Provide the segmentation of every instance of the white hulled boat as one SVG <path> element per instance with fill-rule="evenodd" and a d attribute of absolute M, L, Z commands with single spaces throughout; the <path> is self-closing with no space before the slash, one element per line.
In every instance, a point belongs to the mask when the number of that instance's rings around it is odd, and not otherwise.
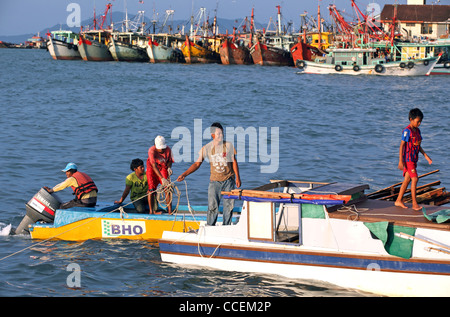
<path fill-rule="evenodd" d="M 239 190 L 223 193 L 224 198 L 244 200 L 241 215 L 237 223 L 229 226 L 208 226 L 202 223 L 196 233 L 164 232 L 159 244 L 162 261 L 185 265 L 196 265 L 231 271 L 267 273 L 294 278 L 318 280 L 335 284 L 340 286 L 383 295 L 398 296 L 448 296 L 450 288 L 450 210 L 435 206 L 427 206 L 423 212 L 395 207 L 394 202 L 368 199 L 364 193 L 368 186 L 337 183 L 323 183 L 287 181 L 277 181 L 253 190 Z M 437 212 L 448 222 L 436 221 Z M 271 192 L 267 190 L 278 190 L 281 192 Z"/>
<path fill-rule="evenodd" d="M 56 60 L 78 60 L 82 58 L 78 50 L 78 41 L 79 35 L 71 31 L 60 30 L 58 31 L 53 31 L 48 35 L 47 46 L 49 52 L 52 58 Z"/>
<path fill-rule="evenodd" d="M 335 74 L 358 75 L 402 76 L 420 76 L 429 75 L 441 56 L 418 59 L 412 59 L 408 61 L 386 61 L 382 56 L 376 56 L 378 50 L 371 48 L 338 48 L 329 51 L 329 55 L 315 58 L 315 61 L 301 60 L 296 60 L 295 64 L 299 70 L 299 73 L 320 74 Z"/>

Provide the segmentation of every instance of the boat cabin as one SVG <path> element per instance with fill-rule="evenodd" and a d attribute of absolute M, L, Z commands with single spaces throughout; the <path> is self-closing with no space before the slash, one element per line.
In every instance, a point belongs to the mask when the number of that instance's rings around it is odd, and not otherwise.
<path fill-rule="evenodd" d="M 289 51 L 291 47 L 295 44 L 294 37 L 290 35 L 275 36 L 267 35 L 263 37 L 263 42 L 266 44 Z"/>
<path fill-rule="evenodd" d="M 240 190 L 236 189 L 230 192 L 223 192 L 224 198 L 235 199 L 240 199 L 248 202 L 246 206 L 247 210 L 246 217 L 248 237 L 248 241 L 255 241 L 283 243 L 303 244 L 303 237 L 307 236 L 309 228 L 301 228 L 305 218 L 320 219 L 325 219 L 328 212 L 332 211 L 334 206 L 340 206 L 349 202 L 355 203 L 365 198 L 364 191 L 370 187 L 366 185 L 359 185 L 339 183 L 306 182 L 298 181 L 287 181 L 283 180 L 270 183 L 251 190 Z M 276 192 L 277 188 L 282 192 Z"/>
<path fill-rule="evenodd" d="M 406 209 L 395 207 L 393 202 L 372 199 L 368 199 L 364 191 L 370 188 L 367 184 L 331 183 L 293 181 L 281 180 L 270 183 L 251 190 L 244 190 L 236 189 L 229 192 L 222 192 L 225 199 L 232 199 L 243 200 L 246 212 L 240 215 L 238 226 L 246 228 L 244 236 L 239 237 L 248 241 L 333 248 L 338 240 L 340 246 L 348 245 L 350 249 L 364 249 L 364 244 L 374 242 L 364 231 L 386 225 L 391 229 L 383 228 L 383 230 L 393 230 L 398 227 L 413 231 L 417 228 L 429 229 L 450 230 L 450 223 L 436 223 L 419 214 L 411 208 Z M 349 239 L 348 234 L 352 230 L 360 233 L 368 239 Z M 427 206 L 426 211 L 428 215 L 443 209 L 436 206 Z M 330 232 L 331 219 L 337 231 Z M 400 245 L 405 242 L 401 238 L 392 243 Z M 413 245 L 409 245 L 403 249 L 410 252 Z"/>
<path fill-rule="evenodd" d="M 53 39 L 59 40 L 64 42 L 69 43 L 76 45 L 78 44 L 79 35 L 69 30 L 59 30 L 57 31 L 51 31 L 51 35 Z"/>
<path fill-rule="evenodd" d="M 330 54 L 325 57 L 324 63 L 337 65 L 348 66 L 352 66 L 356 65 L 361 66 L 372 66 L 386 62 L 383 57 L 378 55 L 378 51 L 375 49 L 363 49 L 351 48 L 347 49 L 343 48 L 341 49 L 335 49 L 330 52 Z"/>

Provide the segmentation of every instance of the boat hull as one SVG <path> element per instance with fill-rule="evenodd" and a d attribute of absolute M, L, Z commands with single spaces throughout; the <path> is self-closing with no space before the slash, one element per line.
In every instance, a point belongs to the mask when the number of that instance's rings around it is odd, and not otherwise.
<path fill-rule="evenodd" d="M 184 58 L 180 50 L 157 43 L 152 43 L 151 40 L 146 44 L 146 51 L 151 63 L 161 63 L 180 62 L 184 62 Z"/>
<path fill-rule="evenodd" d="M 250 53 L 253 60 L 254 64 L 268 66 L 294 66 L 291 54 L 285 50 L 275 47 L 268 46 L 258 42 L 250 49 Z"/>
<path fill-rule="evenodd" d="M 189 39 L 186 39 L 181 48 L 181 50 L 185 59 L 186 63 L 190 64 L 193 63 L 221 63 L 220 54 L 191 42 Z"/>
<path fill-rule="evenodd" d="M 141 47 L 134 45 L 117 41 L 111 38 L 111 40 L 108 45 L 108 48 L 112 56 L 115 61 L 139 62 L 148 62 L 149 58 L 145 49 Z"/>
<path fill-rule="evenodd" d="M 450 75 L 450 61 L 448 61 L 444 63 L 439 63 L 435 65 L 430 74 L 431 75 Z"/>
<path fill-rule="evenodd" d="M 391 62 L 384 64 L 355 66 L 351 65 L 340 65 L 312 62 L 314 61 L 300 60 L 296 60 L 296 65 L 299 70 L 299 73 L 318 74 L 363 75 L 394 76 L 428 76 L 439 59 L 433 57 L 432 59 L 422 60 L 416 60 L 408 62 L 399 61 L 395 62 Z"/>
<path fill-rule="evenodd" d="M 105 44 L 92 40 L 83 40 L 78 43 L 78 48 L 81 56 L 83 60 L 88 61 L 112 61 L 114 60 L 108 48 Z"/>
<path fill-rule="evenodd" d="M 447 261 L 439 261 L 405 260 L 394 257 L 370 256 L 359 254 L 350 255 L 336 252 L 323 252 L 298 248 L 290 248 L 285 246 L 273 247 L 269 245 L 252 246 L 176 241 L 180 238 L 164 234 L 159 243 L 161 257 L 163 261 L 181 264 L 200 265 L 222 270 L 274 274 L 281 275 L 289 278 L 314 279 L 334 284 L 342 287 L 356 289 L 367 292 L 389 296 L 447 296 L 450 284 L 450 267 Z"/>
<path fill-rule="evenodd" d="M 423 216 L 418 217 L 417 212 L 409 208 L 398 208 L 393 202 L 367 199 L 363 191 L 369 187 L 363 184 L 337 183 L 312 183 L 297 181 L 274 181 L 256 189 L 225 192 L 223 198 L 244 200 L 238 223 L 230 226 L 208 226 L 202 224 L 197 232 L 188 233 L 164 232 L 159 244 L 161 260 L 174 263 L 204 266 L 222 270 L 276 274 L 292 278 L 319 280 L 347 288 L 389 296 L 448 296 L 450 287 L 450 223 L 429 220 L 431 215 L 448 214 L 440 207 L 428 206 L 422 210 Z M 350 199 L 345 205 L 341 198 Z M 328 193 L 339 195 L 332 198 Z"/>
<path fill-rule="evenodd" d="M 198 229 L 201 222 L 206 221 L 206 207 L 198 206 L 192 208 L 199 213 L 191 214 L 186 206 L 179 206 L 179 212 L 172 215 L 165 213 L 159 215 L 155 214 L 145 214 L 133 213 L 134 209 L 124 209 L 125 213 L 121 215 L 118 211 L 118 206 L 88 208 L 77 207 L 63 210 L 56 210 L 54 223 L 40 223 L 32 224 L 29 229 L 30 233 L 32 239 L 49 240 L 79 241 L 105 239 L 116 239 L 139 240 L 156 241 L 161 238 L 164 231 L 171 230 L 178 232 L 187 232 Z M 112 212 L 115 208 L 116 212 Z"/>
<path fill-rule="evenodd" d="M 245 47 L 236 46 L 235 44 L 228 41 L 224 41 L 221 45 L 219 49 L 220 56 L 222 64 L 228 65 L 231 64 L 246 65 L 253 64 L 253 61 L 251 57 L 249 49 Z"/>
<path fill-rule="evenodd" d="M 78 50 L 78 46 L 77 45 L 58 40 L 50 38 L 49 39 L 47 43 L 47 47 L 52 58 L 56 60 L 80 60 L 81 56 Z"/>

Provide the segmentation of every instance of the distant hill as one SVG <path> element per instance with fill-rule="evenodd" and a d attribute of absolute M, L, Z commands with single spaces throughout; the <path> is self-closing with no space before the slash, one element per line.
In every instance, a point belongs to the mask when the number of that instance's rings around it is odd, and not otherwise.
<path fill-rule="evenodd" d="M 219 28 L 219 32 L 224 34 L 227 30 L 230 35 L 233 31 L 233 27 L 238 27 L 242 25 L 245 18 L 231 19 L 227 19 L 217 18 L 217 23 Z M 164 32 L 168 32 L 168 25 L 172 25 L 172 33 L 177 33 L 184 28 L 185 33 L 188 33 L 190 28 L 190 20 L 175 20 L 171 21 L 169 18 L 163 30 Z M 8 36 L 0 35 L 0 41 L 19 44 L 24 42 L 33 36 L 38 34 L 39 33 Z M 53 26 L 45 28 L 39 32 L 40 36 L 45 38 L 47 31 L 64 30 L 70 30 L 74 32 L 79 32 L 80 28 L 77 27 L 73 28 L 69 28 L 67 24 L 58 24 Z M 114 29 L 121 30 L 124 24 L 125 16 L 125 12 L 112 12 L 112 20 L 114 25 Z M 146 24 L 145 28 L 153 34 L 153 24 L 150 18 L 144 16 L 144 21 Z M 93 17 L 80 22 L 84 29 L 88 26 L 93 27 Z M 156 22 L 155 27 L 156 33 L 160 32 L 164 22 L 161 18 Z M 137 17 L 136 15 L 128 14 L 128 21 L 134 21 Z M 260 29 L 265 27 L 268 25 L 263 25 L 259 23 L 255 22 L 256 28 Z M 110 16 L 109 13 L 105 22 L 104 27 L 110 24 Z M 209 23 L 213 24 L 213 19 L 209 18 Z"/>

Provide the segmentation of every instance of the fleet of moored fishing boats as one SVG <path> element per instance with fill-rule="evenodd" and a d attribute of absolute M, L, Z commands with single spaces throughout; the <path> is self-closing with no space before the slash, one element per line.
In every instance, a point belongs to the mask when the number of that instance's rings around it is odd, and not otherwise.
<path fill-rule="evenodd" d="M 116 31 L 110 28 L 101 28 L 90 30 L 82 30 L 77 34 L 70 31 L 53 31 L 49 33 L 47 47 L 53 59 L 82 59 L 86 61 L 118 61 L 158 63 L 162 62 L 239 64 L 243 65 L 290 66 L 297 67 L 299 73 L 330 74 L 415 76 L 435 74 L 450 74 L 450 62 L 449 57 L 450 39 L 442 39 L 432 42 L 414 43 L 404 42 L 378 29 L 376 33 L 348 31 L 334 34 L 320 30 L 310 31 L 304 30 L 303 34 L 286 34 L 281 31 L 281 9 L 278 5 L 278 29 L 274 32 L 255 30 L 253 9 L 248 26 L 241 31 L 234 29 L 233 34 L 216 35 L 216 18 L 211 26 L 206 22 L 197 24 L 203 27 L 195 31 L 191 28 L 190 35 L 162 33 L 144 33 L 143 27 L 134 32 L 127 29 L 123 32 Z"/>

